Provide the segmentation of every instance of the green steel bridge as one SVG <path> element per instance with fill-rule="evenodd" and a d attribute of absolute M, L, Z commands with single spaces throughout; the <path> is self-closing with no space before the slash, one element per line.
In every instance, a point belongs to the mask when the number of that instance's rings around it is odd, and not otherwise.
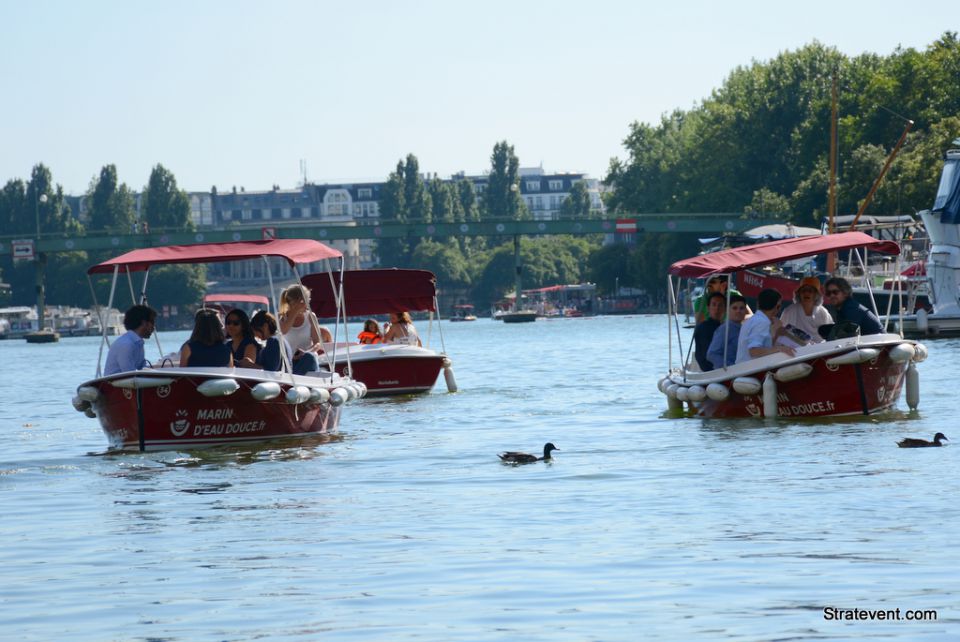
<path fill-rule="evenodd" d="M 585 220 L 517 221 L 488 221 L 464 223 L 384 223 L 368 224 L 346 223 L 328 224 L 270 221 L 188 231 L 176 230 L 155 230 L 148 234 L 124 232 L 108 233 L 98 232 L 68 238 L 60 234 L 42 235 L 38 240 L 36 235 L 0 236 L 0 256 L 12 254 L 33 260 L 37 253 L 44 254 L 74 251 L 116 250 L 117 254 L 133 249 L 166 245 L 259 240 L 266 238 L 308 238 L 325 241 L 358 239 L 472 237 L 614 234 L 618 232 L 617 222 L 625 223 L 623 233 L 694 233 L 705 236 L 739 232 L 756 226 L 779 222 L 779 218 L 746 218 L 741 214 L 717 213 L 695 214 L 657 214 L 612 219 Z M 634 222 L 636 230 L 630 230 L 630 222 Z"/>
<path fill-rule="evenodd" d="M 37 306 L 39 318 L 44 319 L 44 273 L 47 255 L 61 252 L 110 250 L 118 254 L 134 249 L 169 245 L 258 240 L 273 238 L 307 238 L 325 241 L 402 238 L 487 237 L 513 237 L 518 292 L 521 268 L 519 240 L 521 236 L 610 234 L 633 235 L 648 233 L 694 233 L 705 236 L 717 236 L 727 233 L 735 233 L 758 226 L 778 222 L 779 218 L 747 218 L 740 214 L 716 213 L 694 214 L 659 214 L 611 219 L 581 220 L 556 220 L 492 221 L 452 223 L 388 223 L 360 224 L 356 222 L 325 224 L 279 221 L 247 222 L 219 228 L 205 228 L 192 231 L 174 230 L 155 230 L 150 233 L 114 232 L 100 232 L 72 237 L 56 234 L 42 235 L 0 236 L 0 257 L 12 254 L 14 258 L 32 261 L 36 267 Z"/>

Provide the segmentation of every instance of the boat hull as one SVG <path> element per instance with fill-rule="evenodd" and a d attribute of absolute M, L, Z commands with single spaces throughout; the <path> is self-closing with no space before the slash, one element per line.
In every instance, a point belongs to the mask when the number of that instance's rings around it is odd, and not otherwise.
<path fill-rule="evenodd" d="M 705 398 L 699 401 L 686 401 L 697 416 L 713 418 L 767 417 L 762 386 L 769 373 L 776 385 L 776 417 L 819 417 L 872 414 L 889 409 L 897 403 L 903 387 L 909 360 L 891 358 L 891 350 L 902 344 L 912 344 L 892 335 L 883 335 L 892 339 L 880 342 L 860 343 L 853 339 L 806 347 L 813 352 L 808 356 L 791 359 L 779 354 L 755 360 L 764 362 L 765 367 L 751 368 L 751 362 L 733 366 L 724 371 L 690 374 L 684 380 L 681 374 L 673 374 L 671 381 L 687 385 L 695 384 L 704 388 L 712 383 L 719 383 L 729 391 L 726 399 Z M 783 374 L 788 366 L 795 368 L 809 366 L 809 373 L 793 380 L 778 380 L 778 373 Z M 735 389 L 734 380 L 750 379 L 761 386 L 758 390 L 741 393 Z M 836 360 L 853 360 L 861 355 L 864 360 L 854 363 L 837 363 Z"/>
<path fill-rule="evenodd" d="M 411 346 L 387 344 L 351 345 L 350 363 L 352 368 L 352 378 L 367 385 L 367 396 L 378 396 L 425 393 L 433 388 L 447 359 L 444 355 L 430 349 Z M 344 377 L 348 374 L 346 354 L 342 350 L 337 353 L 336 372 Z"/>
<path fill-rule="evenodd" d="M 223 368 L 223 372 L 195 373 L 169 372 L 161 370 L 141 371 L 97 379 L 86 383 L 77 390 L 91 394 L 83 388 L 95 388 L 98 394 L 90 404 L 112 449 L 142 451 L 191 449 L 330 433 L 338 428 L 341 406 L 329 402 L 292 404 L 287 402 L 286 393 L 292 387 L 290 375 L 271 378 L 270 373 L 247 377 Z M 238 387 L 231 395 L 206 396 L 198 389 L 201 384 L 226 379 L 236 380 Z M 260 402 L 251 395 L 252 387 L 265 382 L 279 383 L 280 395 Z M 299 385 L 312 384 L 329 392 L 333 388 L 329 382 L 309 377 L 296 377 L 292 380 Z"/>

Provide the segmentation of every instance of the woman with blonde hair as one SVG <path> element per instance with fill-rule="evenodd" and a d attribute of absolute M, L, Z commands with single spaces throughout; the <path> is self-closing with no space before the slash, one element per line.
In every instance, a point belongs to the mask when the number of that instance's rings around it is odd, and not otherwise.
<path fill-rule="evenodd" d="M 407 311 L 390 313 L 390 326 L 384 337 L 384 342 L 406 344 L 416 346 L 422 346 L 418 333 L 413 325 L 411 317 Z"/>
<path fill-rule="evenodd" d="M 294 352 L 293 370 L 295 375 L 319 370 L 319 361 L 316 354 L 323 352 L 322 343 L 333 341 L 329 330 L 320 326 L 315 315 L 309 308 L 310 292 L 307 288 L 299 284 L 294 284 L 282 290 L 279 309 L 280 314 L 279 323 L 281 332 L 286 339 Z"/>

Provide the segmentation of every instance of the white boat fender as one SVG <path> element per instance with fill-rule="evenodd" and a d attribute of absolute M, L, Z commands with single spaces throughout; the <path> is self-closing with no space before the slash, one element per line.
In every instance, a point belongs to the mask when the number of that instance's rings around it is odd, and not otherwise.
<path fill-rule="evenodd" d="M 280 395 L 282 391 L 280 384 L 275 382 L 263 382 L 254 386 L 251 390 L 251 396 L 258 401 L 264 401 L 273 399 Z"/>
<path fill-rule="evenodd" d="M 85 401 L 92 402 L 96 401 L 99 395 L 99 391 L 96 387 L 92 386 L 82 386 L 77 389 L 77 394 L 81 399 Z"/>
<path fill-rule="evenodd" d="M 712 383 L 707 386 L 706 391 L 707 396 L 712 400 L 721 402 L 726 401 L 729 397 L 730 391 L 728 387 L 719 383 Z"/>
<path fill-rule="evenodd" d="M 361 388 L 361 397 L 365 397 L 368 392 L 368 388 L 366 384 L 360 381 L 359 381 L 355 384 Z"/>
<path fill-rule="evenodd" d="M 675 383 L 671 383 L 668 387 L 667 385 L 666 394 L 669 399 L 676 400 L 677 398 L 677 391 L 681 386 Z"/>
<path fill-rule="evenodd" d="M 916 326 L 918 331 L 922 333 L 927 333 L 929 329 L 928 316 L 928 312 L 922 308 L 917 311 L 915 316 L 916 320 Z"/>
<path fill-rule="evenodd" d="M 666 390 L 667 386 L 671 383 L 670 377 L 664 377 L 658 380 L 657 387 L 660 392 L 666 395 Z"/>
<path fill-rule="evenodd" d="M 919 404 L 919 374 L 914 364 L 912 363 L 907 367 L 906 378 L 906 400 L 910 410 L 916 410 Z"/>
<path fill-rule="evenodd" d="M 125 389 L 143 389 L 160 387 L 164 386 L 168 386 L 174 382 L 174 378 L 144 377 L 134 377 L 114 380 L 110 381 L 111 385 L 118 388 Z"/>
<path fill-rule="evenodd" d="M 688 388 L 684 386 L 678 386 L 675 392 L 675 396 L 678 401 L 684 402 L 688 400 Z"/>
<path fill-rule="evenodd" d="M 692 385 L 687 391 L 687 395 L 688 401 L 693 402 L 700 402 L 705 399 L 707 394 L 706 390 L 703 386 L 697 385 Z"/>
<path fill-rule="evenodd" d="M 286 391 L 285 398 L 288 404 L 302 404 L 309 400 L 311 393 L 309 388 L 305 386 L 293 386 Z"/>
<path fill-rule="evenodd" d="M 449 359 L 445 359 L 443 371 L 448 392 L 453 393 L 457 392 L 458 388 L 454 373 L 451 365 Z"/>
<path fill-rule="evenodd" d="M 915 354 L 913 360 L 916 364 L 922 362 L 928 357 L 928 351 L 924 344 L 918 343 L 913 345 L 915 349 Z"/>
<path fill-rule="evenodd" d="M 857 348 L 850 352 L 827 359 L 826 364 L 830 366 L 846 365 L 850 365 L 862 363 L 876 359 L 879 354 L 879 350 L 872 348 Z"/>
<path fill-rule="evenodd" d="M 773 375 L 776 380 L 780 382 L 787 382 L 797 380 L 808 376 L 813 370 L 813 366 L 807 363 L 798 363 L 782 367 L 775 371 Z"/>
<path fill-rule="evenodd" d="M 736 377 L 733 382 L 733 390 L 742 395 L 755 395 L 760 393 L 762 387 L 760 381 L 753 377 Z"/>
<path fill-rule="evenodd" d="M 310 393 L 309 402 L 315 404 L 320 404 L 328 402 L 330 399 L 330 393 L 326 389 L 320 388 L 311 388 Z"/>
<path fill-rule="evenodd" d="M 889 354 L 891 361 L 898 363 L 904 363 L 910 361 L 914 358 L 916 351 L 915 347 L 911 344 L 907 343 L 902 343 L 890 349 Z"/>
<path fill-rule="evenodd" d="M 767 418 L 776 418 L 778 413 L 777 402 L 777 383 L 772 373 L 768 372 L 765 377 L 762 387 L 763 393 L 763 402 L 764 416 Z"/>
<path fill-rule="evenodd" d="M 80 398 L 79 396 L 74 396 L 72 399 L 72 404 L 76 411 L 82 412 L 91 407 L 90 402 Z"/>
<path fill-rule="evenodd" d="M 330 404 L 334 406 L 340 406 L 347 402 L 349 397 L 347 391 L 340 387 L 333 390 L 330 394 Z"/>
<path fill-rule="evenodd" d="M 88 417 L 91 418 L 95 418 L 97 417 L 96 413 L 92 407 L 89 407 L 84 410 L 84 414 Z"/>
<path fill-rule="evenodd" d="M 228 378 L 210 379 L 197 386 L 197 391 L 205 396 L 210 397 L 227 396 L 237 391 L 240 387 L 236 380 Z"/>
<path fill-rule="evenodd" d="M 343 385 L 342 388 L 348 395 L 347 400 L 351 401 L 357 398 L 358 394 L 356 389 L 353 385 L 348 383 Z"/>

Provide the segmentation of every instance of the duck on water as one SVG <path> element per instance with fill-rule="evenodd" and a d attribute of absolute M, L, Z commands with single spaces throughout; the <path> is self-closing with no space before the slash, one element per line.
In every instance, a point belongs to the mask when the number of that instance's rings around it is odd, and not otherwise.
<path fill-rule="evenodd" d="M 531 454 L 520 452 L 510 451 L 498 454 L 502 462 L 513 464 L 522 464 L 533 463 L 539 461 L 552 461 L 552 451 L 559 450 L 553 443 L 548 442 L 544 445 L 542 458 Z"/>
<path fill-rule="evenodd" d="M 902 448 L 937 447 L 941 447 L 942 445 L 941 440 L 950 440 L 942 433 L 939 432 L 935 434 L 933 441 L 929 441 L 915 438 L 905 438 L 898 442 L 898 446 Z"/>

